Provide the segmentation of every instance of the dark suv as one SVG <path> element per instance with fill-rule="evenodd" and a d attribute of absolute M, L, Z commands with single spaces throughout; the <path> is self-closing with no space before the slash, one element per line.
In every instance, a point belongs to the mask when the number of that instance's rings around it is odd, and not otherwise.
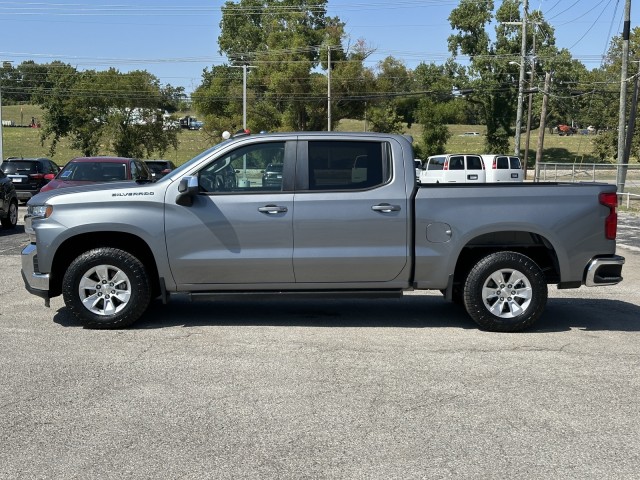
<path fill-rule="evenodd" d="M 269 164 L 264 171 L 262 177 L 262 185 L 265 187 L 281 187 L 282 185 L 283 164 Z"/>
<path fill-rule="evenodd" d="M 14 186 L 11 180 L 7 178 L 0 169 L 0 222 L 4 228 L 13 228 L 16 226 L 18 217 L 18 203 Z"/>
<path fill-rule="evenodd" d="M 30 198 L 40 192 L 40 189 L 56 176 L 60 169 L 53 161 L 47 158 L 10 158 L 2 162 L 0 168 L 4 173 L 8 177 L 12 180 L 16 190 L 17 198 L 21 201 L 26 203 Z"/>

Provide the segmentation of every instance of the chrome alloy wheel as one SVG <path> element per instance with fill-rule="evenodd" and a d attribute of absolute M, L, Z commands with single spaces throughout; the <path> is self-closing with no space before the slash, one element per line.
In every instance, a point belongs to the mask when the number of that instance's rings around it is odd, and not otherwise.
<path fill-rule="evenodd" d="M 494 315 L 501 318 L 514 318 L 523 314 L 529 306 L 532 300 L 532 287 L 528 278 L 521 272 L 514 269 L 500 269 L 491 274 L 484 282 L 482 290 L 482 297 L 485 307 Z"/>
<path fill-rule="evenodd" d="M 18 215 L 19 215 L 18 211 L 18 207 L 17 203 L 11 203 L 9 209 L 9 214 L 10 224 L 15 226 L 17 224 L 18 220 Z"/>
<path fill-rule="evenodd" d="M 111 265 L 97 265 L 84 273 L 79 283 L 78 289 L 79 297 L 84 307 L 92 313 L 97 315 L 104 316 L 116 314 L 126 307 L 131 297 L 131 284 L 129 279 L 125 273 L 120 269 Z"/>

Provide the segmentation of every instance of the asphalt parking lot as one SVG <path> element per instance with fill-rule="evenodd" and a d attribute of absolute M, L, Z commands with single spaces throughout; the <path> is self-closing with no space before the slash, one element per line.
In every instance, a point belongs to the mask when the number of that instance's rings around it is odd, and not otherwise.
<path fill-rule="evenodd" d="M 133 328 L 116 331 L 83 330 L 56 297 L 48 310 L 41 300 L 25 292 L 19 272 L 23 232 L 0 233 L 0 479 L 159 478 L 323 478 L 366 479 L 457 478 L 638 478 L 640 471 L 640 250 L 640 223 L 637 216 L 621 215 L 619 253 L 628 258 L 623 273 L 625 279 L 619 286 L 559 291 L 552 287 L 546 314 L 531 331 L 514 335 L 480 332 L 461 309 L 434 294 L 409 295 L 396 300 L 304 301 L 299 300 L 190 302 L 177 296 L 167 307 L 157 302 Z"/>

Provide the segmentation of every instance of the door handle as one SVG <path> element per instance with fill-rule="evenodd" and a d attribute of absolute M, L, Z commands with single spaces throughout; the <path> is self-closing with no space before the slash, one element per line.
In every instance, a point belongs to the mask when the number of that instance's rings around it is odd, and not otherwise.
<path fill-rule="evenodd" d="M 375 211 L 386 213 L 397 211 L 401 211 L 401 207 L 398 205 L 391 205 L 386 203 L 382 203 L 382 204 L 371 206 L 372 210 Z"/>
<path fill-rule="evenodd" d="M 260 207 L 259 206 L 258 211 L 262 213 L 271 214 L 284 213 L 288 211 L 288 208 L 285 206 L 269 205 L 265 205 L 267 206 Z"/>

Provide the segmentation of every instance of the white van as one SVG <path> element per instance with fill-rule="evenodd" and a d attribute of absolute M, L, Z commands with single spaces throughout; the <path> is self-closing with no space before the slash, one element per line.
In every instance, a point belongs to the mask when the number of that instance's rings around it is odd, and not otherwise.
<path fill-rule="evenodd" d="M 420 183 L 484 183 L 486 180 L 485 166 L 480 155 L 472 154 L 449 154 L 443 155 L 429 156 L 420 174 Z"/>
<path fill-rule="evenodd" d="M 486 171 L 486 182 L 524 182 L 524 171 L 522 167 L 522 163 L 519 157 L 501 154 L 490 154 L 486 155 L 482 155 Z"/>

